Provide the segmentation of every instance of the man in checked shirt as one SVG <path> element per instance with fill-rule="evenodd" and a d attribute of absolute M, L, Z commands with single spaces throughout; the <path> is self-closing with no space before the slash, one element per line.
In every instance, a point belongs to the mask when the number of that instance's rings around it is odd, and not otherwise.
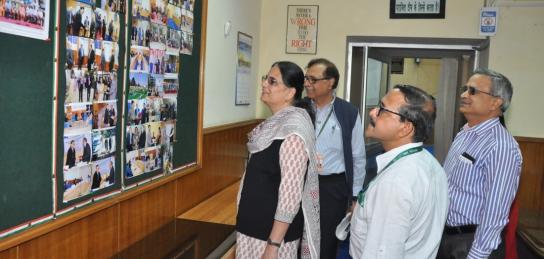
<path fill-rule="evenodd" d="M 511 83 L 504 75 L 488 69 L 478 69 L 463 88 L 460 103 L 460 110 L 465 116 L 467 123 L 456 136 L 446 159 L 444 166 L 448 179 L 448 191 L 450 199 L 449 211 L 437 258 L 504 258 L 503 229 L 508 222 L 510 208 L 517 191 L 521 169 L 522 159 L 518 144 L 509 132 L 499 123 L 499 118 L 509 107 L 513 91 Z"/>

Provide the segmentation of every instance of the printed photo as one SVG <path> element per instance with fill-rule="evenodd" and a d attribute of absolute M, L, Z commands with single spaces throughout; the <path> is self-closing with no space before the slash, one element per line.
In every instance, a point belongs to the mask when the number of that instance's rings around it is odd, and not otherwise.
<path fill-rule="evenodd" d="M 91 138 L 91 131 L 80 135 L 64 136 L 64 159 L 63 161 L 64 171 L 77 166 L 77 167 L 89 164 L 91 161 L 91 157 L 92 151 L 90 142 Z"/>
<path fill-rule="evenodd" d="M 164 141 L 165 142 L 161 144 L 173 144 L 176 137 L 175 122 L 173 121 L 169 121 L 167 122 L 163 122 L 164 134 L 162 135 L 165 135 Z"/>
<path fill-rule="evenodd" d="M 130 78 L 129 83 L 128 99 L 130 100 L 135 99 L 144 99 L 147 95 L 147 91 L 149 74 L 145 73 L 137 72 L 130 72 L 129 75 Z"/>
<path fill-rule="evenodd" d="M 120 5 L 122 4 L 121 1 L 125 2 L 123 1 L 125 0 L 102 0 L 101 8 L 105 10 L 105 11 L 118 12 L 124 12 L 124 6 Z"/>
<path fill-rule="evenodd" d="M 73 69 L 71 70 L 65 70 L 66 79 L 66 83 L 65 104 L 76 103 L 89 103 L 93 101 L 94 93 L 96 90 L 96 72 L 89 72 L 86 70 L 81 70 Z"/>
<path fill-rule="evenodd" d="M 118 42 L 119 38 L 120 26 L 120 20 L 119 15 L 117 12 L 113 12 L 109 11 L 110 12 L 106 12 L 106 19 L 107 29 L 105 32 L 104 36 L 104 40 L 109 41 Z"/>
<path fill-rule="evenodd" d="M 174 120 L 176 119 L 177 111 L 177 98 L 163 98 L 163 104 L 161 107 L 161 121 Z"/>
<path fill-rule="evenodd" d="M 92 167 L 92 174 L 91 191 L 96 191 L 105 188 L 114 184 L 115 182 L 115 155 L 107 158 L 93 162 Z"/>
<path fill-rule="evenodd" d="M 143 174 L 145 171 L 146 164 L 145 163 L 145 153 L 142 148 L 142 150 L 134 150 L 129 152 L 128 151 L 126 155 L 125 172 L 125 178 L 129 178 Z"/>
<path fill-rule="evenodd" d="M 183 0 L 183 9 L 188 10 L 192 12 L 194 11 L 194 8 L 195 0 Z"/>
<path fill-rule="evenodd" d="M 163 75 L 155 74 L 151 74 L 149 80 L 148 92 L 147 96 L 150 97 L 163 97 L 164 93 L 163 85 L 164 83 L 164 77 Z"/>
<path fill-rule="evenodd" d="M 188 31 L 186 32 L 192 33 L 193 31 L 193 24 L 194 22 L 193 15 L 192 11 L 187 11 L 189 10 L 184 9 L 182 13 L 181 22 L 181 30 Z"/>
<path fill-rule="evenodd" d="M 180 48 L 181 42 L 181 31 L 180 31 L 173 29 L 168 29 L 167 45 L 166 52 L 167 54 L 174 55 L 179 55 Z"/>
<path fill-rule="evenodd" d="M 162 168 L 162 156 L 160 152 L 161 149 L 158 147 L 154 147 L 146 149 L 145 150 L 145 166 L 146 170 L 144 171 L 149 172 L 154 171 Z"/>
<path fill-rule="evenodd" d="M 163 97 L 173 98 L 177 97 L 179 86 L 178 79 L 176 78 L 169 78 L 164 80 L 163 87 L 164 94 Z"/>
<path fill-rule="evenodd" d="M 149 69 L 149 48 L 145 47 L 133 46 L 131 46 L 130 55 L 130 71 L 133 72 L 144 72 L 148 73 Z"/>
<path fill-rule="evenodd" d="M 50 0 L 30 0 L 24 1 L 4 0 L 0 0 L 0 32 L 8 33 L 28 37 L 40 39 L 46 39 L 48 36 Z"/>
<path fill-rule="evenodd" d="M 116 126 L 117 118 L 116 113 L 117 115 L 117 109 L 115 101 L 109 101 L 111 102 L 93 103 L 93 129 L 100 129 L 112 127 Z"/>
<path fill-rule="evenodd" d="M 66 68 L 70 69 L 72 68 L 76 68 L 80 70 L 83 69 L 88 69 L 89 58 L 90 50 L 94 49 L 93 44 L 93 40 L 81 37 L 71 36 L 67 36 L 66 47 L 66 53 L 67 57 L 66 64 Z"/>
<path fill-rule="evenodd" d="M 91 131 L 92 127 L 92 112 L 90 104 L 83 104 L 80 103 L 76 104 L 71 104 L 64 107 L 65 112 L 64 133 L 65 136 L 80 135 Z"/>
<path fill-rule="evenodd" d="M 128 117 L 127 125 L 138 125 L 143 123 L 144 117 L 144 113 L 147 114 L 146 106 L 147 104 L 147 99 L 136 99 L 132 100 L 129 100 L 128 103 L 127 108 L 128 112 L 127 119 Z"/>
<path fill-rule="evenodd" d="M 181 50 L 180 52 L 183 54 L 190 55 L 192 54 L 193 46 L 193 37 L 192 33 L 186 32 L 187 31 L 182 31 L 182 35 Z"/>
<path fill-rule="evenodd" d="M 109 101 L 116 100 L 117 94 L 117 73 L 115 72 L 107 73 L 109 72 L 97 72 L 97 85 L 94 97 L 94 101 Z"/>
<path fill-rule="evenodd" d="M 161 122 L 151 122 L 144 125 L 145 134 L 146 138 L 145 141 L 145 146 L 146 148 L 150 147 L 154 147 L 158 145 L 160 145 L 162 136 L 161 129 Z"/>
<path fill-rule="evenodd" d="M 168 0 L 168 3 L 171 4 L 178 6 L 182 6 L 181 5 L 183 1 L 184 0 Z"/>
<path fill-rule="evenodd" d="M 151 23 L 151 38 L 150 47 L 154 49 L 165 49 L 166 47 L 167 27 L 164 25 L 157 24 L 153 23 Z"/>
<path fill-rule="evenodd" d="M 100 67 L 102 68 L 102 71 L 108 72 L 117 71 L 118 67 L 118 62 L 119 48 L 117 43 L 108 41 L 102 41 L 101 58 L 101 63 Z"/>
<path fill-rule="evenodd" d="M 71 0 L 66 3 L 67 7 L 66 22 L 67 20 L 67 29 L 66 33 L 69 35 L 91 38 L 92 35 L 91 30 L 91 24 L 95 24 L 95 18 L 94 13 L 90 5 L 75 1 Z"/>
<path fill-rule="evenodd" d="M 99 130 L 94 130 L 92 133 L 92 161 L 95 161 L 115 152 L 116 148 L 116 140 L 115 135 L 116 129 L 112 127 L 111 129 Z"/>
<path fill-rule="evenodd" d="M 160 116 L 161 108 L 163 104 L 163 99 L 159 97 L 148 97 L 147 99 L 147 103 L 146 108 L 148 121 L 151 122 L 159 122 L 160 120 Z"/>
<path fill-rule="evenodd" d="M 169 4 L 167 8 L 167 24 L 168 28 L 178 30 L 180 30 L 180 26 L 182 17 L 182 12 L 180 7 L 173 5 Z"/>
<path fill-rule="evenodd" d="M 178 63 L 179 65 L 179 57 L 175 55 L 165 55 L 164 60 L 164 66 L 165 77 L 168 77 L 168 74 L 174 74 L 177 78 L 177 76 L 179 72 L 179 68 Z"/>
<path fill-rule="evenodd" d="M 94 11 L 94 23 L 91 23 L 91 38 L 93 38 L 97 40 L 104 40 L 105 38 L 105 34 L 107 30 L 107 12 L 104 10 L 99 8 L 95 8 Z"/>
<path fill-rule="evenodd" d="M 145 148 L 146 140 L 146 134 L 145 129 L 143 125 L 132 125 L 134 126 L 129 126 L 127 127 L 126 136 L 126 147 L 127 151 L 133 151 Z"/>
<path fill-rule="evenodd" d="M 149 0 L 133 0 L 132 9 L 132 14 L 134 18 L 141 19 L 145 19 L 145 20 L 149 19 L 150 13 L 150 4 Z"/>
<path fill-rule="evenodd" d="M 150 5 L 151 3 L 151 12 L 150 19 L 151 17 L 151 22 L 161 24 L 165 24 L 167 20 L 166 11 L 166 0 L 151 0 Z"/>
<path fill-rule="evenodd" d="M 84 196 L 90 193 L 91 187 L 91 164 L 79 167 L 75 167 L 71 168 L 64 172 L 63 178 L 64 180 L 64 185 L 63 202 L 67 202 L 74 199 Z"/>
<path fill-rule="evenodd" d="M 132 22 L 131 41 L 131 45 L 134 46 L 140 46 L 149 47 L 151 35 L 151 31 L 149 21 L 145 20 L 133 19 Z"/>
<path fill-rule="evenodd" d="M 164 172 L 166 173 L 170 173 L 173 168 L 173 161 L 172 163 L 173 157 L 173 146 L 171 145 L 164 145 L 160 147 L 162 148 L 163 160 Z"/>
<path fill-rule="evenodd" d="M 150 67 L 149 73 L 156 74 L 164 74 L 163 61 L 165 55 L 165 51 L 161 49 L 155 49 L 151 48 L 150 50 L 149 69 Z"/>

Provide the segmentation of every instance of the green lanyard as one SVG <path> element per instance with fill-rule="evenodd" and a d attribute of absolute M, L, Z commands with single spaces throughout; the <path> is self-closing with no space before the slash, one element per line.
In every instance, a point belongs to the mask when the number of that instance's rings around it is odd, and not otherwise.
<path fill-rule="evenodd" d="M 326 118 L 326 119 L 321 128 L 317 136 L 315 137 L 318 138 L 320 136 L 328 121 L 331 116 L 332 112 L 333 112 L 333 108 L 331 104 L 331 108 L 329 113 Z"/>
<path fill-rule="evenodd" d="M 385 170 L 394 163 L 403 157 L 422 151 L 423 148 L 420 145 L 419 147 L 415 147 L 408 149 L 404 151 L 399 154 L 384 167 L 377 175 L 367 186 L 367 188 L 361 190 L 358 195 L 358 202 L 362 208 L 363 206 L 364 208 L 364 200 L 366 191 L 368 190 L 370 186 L 380 175 Z"/>

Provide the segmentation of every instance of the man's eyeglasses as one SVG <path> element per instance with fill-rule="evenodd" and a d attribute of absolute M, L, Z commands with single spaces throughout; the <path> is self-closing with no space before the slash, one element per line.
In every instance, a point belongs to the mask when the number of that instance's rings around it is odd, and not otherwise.
<path fill-rule="evenodd" d="M 265 81 L 271 86 L 275 86 L 279 84 L 279 82 L 273 77 L 267 75 L 263 75 L 262 78 L 262 82 L 266 82 Z"/>
<path fill-rule="evenodd" d="M 304 76 L 304 79 L 308 81 L 309 82 L 311 83 L 309 84 L 314 84 L 319 81 L 323 80 L 327 80 L 331 78 L 330 77 L 316 78 L 309 76 Z"/>
<path fill-rule="evenodd" d="M 462 92 L 468 91 L 469 95 L 475 95 L 477 93 L 483 93 L 493 97 L 498 97 L 488 92 L 482 91 L 472 86 L 462 86 L 461 89 Z"/>
<path fill-rule="evenodd" d="M 402 118 L 411 122 L 415 125 L 415 122 L 410 119 L 404 115 L 390 110 L 386 108 L 381 104 L 377 107 L 378 109 L 377 117 L 379 117 L 384 111 L 387 112 L 397 115 Z"/>

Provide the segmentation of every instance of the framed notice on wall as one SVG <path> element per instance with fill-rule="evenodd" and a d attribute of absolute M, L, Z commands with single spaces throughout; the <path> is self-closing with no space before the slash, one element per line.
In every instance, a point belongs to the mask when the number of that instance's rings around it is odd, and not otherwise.
<path fill-rule="evenodd" d="M 316 54 L 317 48 L 318 18 L 319 5 L 288 5 L 287 16 L 286 48 L 286 53 L 291 54 Z"/>
<path fill-rule="evenodd" d="M 390 19 L 396 19 L 400 18 L 402 19 L 406 18 L 411 19 L 445 19 L 445 4 L 446 0 L 390 0 Z"/>
<path fill-rule="evenodd" d="M 237 54 L 238 58 L 237 59 L 236 87 L 235 105 L 250 105 L 250 96 L 251 74 L 252 47 L 252 37 L 249 35 L 238 31 Z"/>

